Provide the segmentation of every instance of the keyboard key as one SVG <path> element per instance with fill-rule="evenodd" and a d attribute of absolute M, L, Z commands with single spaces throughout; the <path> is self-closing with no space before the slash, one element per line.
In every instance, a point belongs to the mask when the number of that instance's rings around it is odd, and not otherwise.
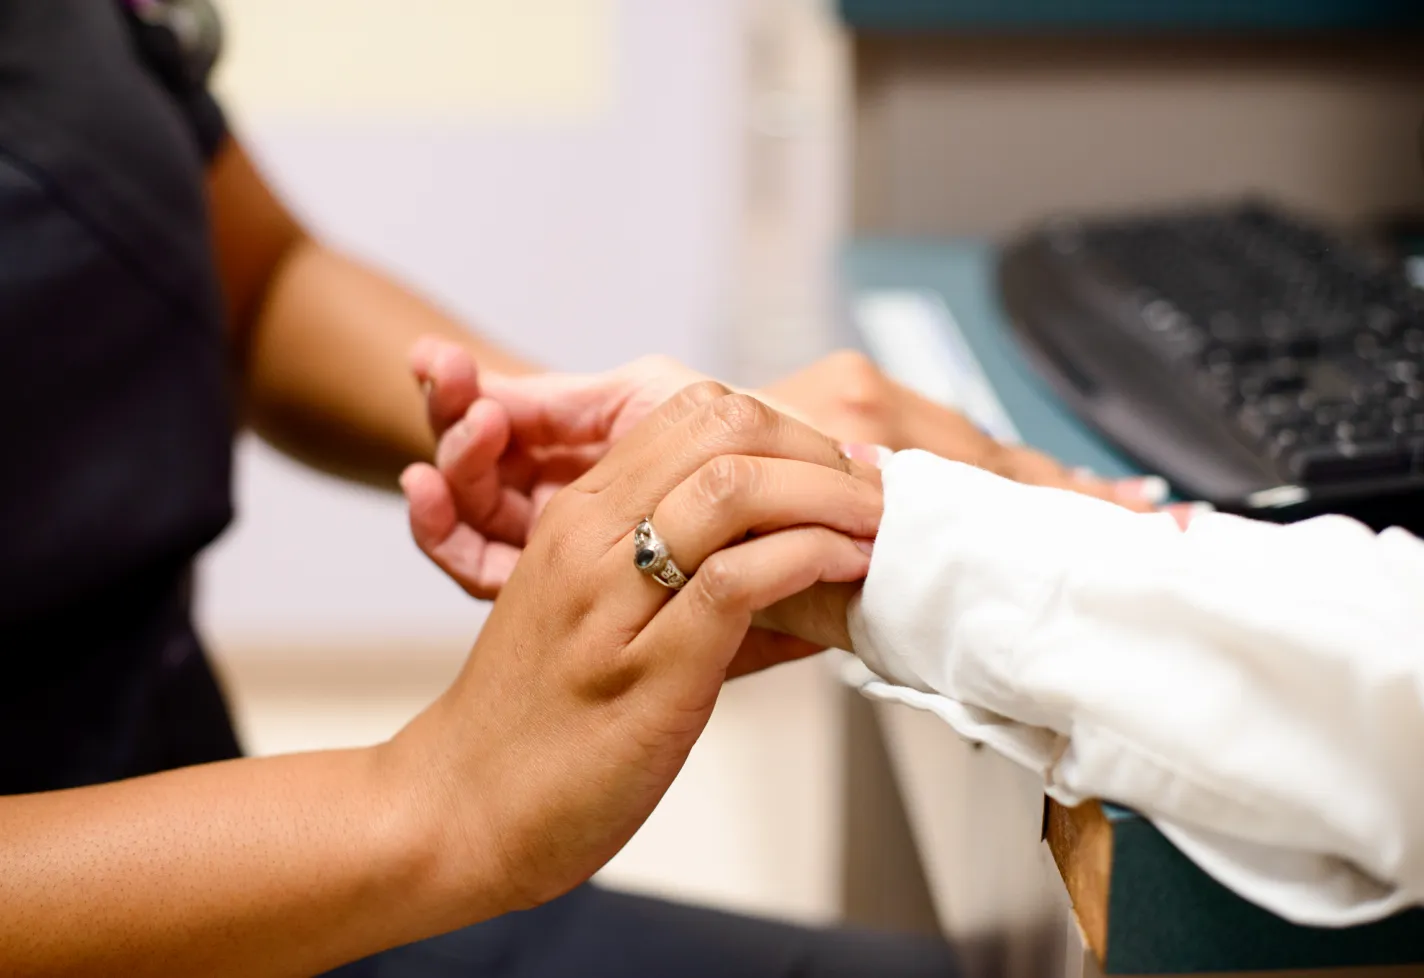
<path fill-rule="evenodd" d="M 1291 458 L 1290 468 L 1295 478 L 1306 485 L 1321 485 L 1389 476 L 1408 475 L 1412 470 L 1414 454 L 1409 447 L 1390 442 L 1334 445 L 1297 451 Z"/>

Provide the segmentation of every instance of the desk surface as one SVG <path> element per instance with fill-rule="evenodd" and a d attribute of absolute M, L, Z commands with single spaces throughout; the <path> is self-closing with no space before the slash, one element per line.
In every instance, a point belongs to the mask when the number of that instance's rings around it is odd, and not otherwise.
<path fill-rule="evenodd" d="M 1024 441 L 1073 466 L 1085 466 L 1106 477 L 1122 477 L 1139 474 L 1131 462 L 1079 423 L 1050 392 L 1024 360 L 1008 330 L 994 282 L 995 257 L 993 247 L 976 240 L 955 239 L 935 240 L 865 239 L 856 241 L 845 254 L 843 281 L 850 294 L 871 290 L 905 289 L 933 291 L 944 300 L 997 395 Z"/>
<path fill-rule="evenodd" d="M 1110 885 L 1104 888 L 1100 942 L 1094 941 L 1108 973 L 1198 972 L 1394 964 L 1424 961 L 1424 911 L 1415 911 L 1363 928 L 1324 930 L 1296 927 L 1232 894 L 1188 861 L 1146 819 L 1106 805 L 1105 834 L 1095 857 L 1109 866 Z M 1034 889 L 1032 855 L 996 853 L 978 842 L 996 821 L 1033 823 L 1042 792 L 988 760 L 970 760 L 949 730 L 931 718 L 900 716 L 894 707 L 881 711 L 882 727 L 932 888 L 951 904 L 940 915 L 952 929 L 983 930 L 985 914 L 1004 912 Z M 861 240 L 849 247 L 843 267 L 843 282 L 851 295 L 877 290 L 929 290 L 943 299 L 966 342 L 1023 440 L 1073 465 L 1086 465 L 1109 477 L 1133 474 L 1132 465 L 1078 422 L 1038 379 L 1015 345 L 995 293 L 993 249 L 979 241 L 951 240 Z M 982 799 L 963 796 L 981 789 L 1015 812 L 976 812 Z M 992 865 L 1020 863 L 1025 889 L 1014 889 Z M 1019 825 L 1011 844 L 1023 846 L 1025 831 Z M 982 880 L 965 879 L 979 864 Z M 991 905 L 1000 893 L 1003 906 Z"/>

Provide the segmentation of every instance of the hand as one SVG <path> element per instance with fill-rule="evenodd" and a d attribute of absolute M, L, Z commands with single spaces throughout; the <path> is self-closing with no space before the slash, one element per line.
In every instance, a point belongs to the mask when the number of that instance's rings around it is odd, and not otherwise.
<path fill-rule="evenodd" d="M 527 534 L 548 498 L 594 463 L 617 440 L 680 388 L 705 377 L 665 357 L 646 357 L 619 369 L 595 375 L 549 374 L 512 378 L 489 374 L 481 381 L 469 352 L 447 340 L 423 339 L 411 354 L 415 375 L 426 385 L 431 425 L 440 437 L 435 470 L 423 466 L 410 469 L 401 482 L 409 501 L 412 533 L 421 550 L 474 597 L 492 597 L 509 576 Z M 961 416 L 892 382 L 862 355 L 843 351 L 756 394 L 758 398 L 844 442 L 900 448 L 915 447 L 980 466 L 1021 482 L 1066 488 L 1146 511 L 1162 501 L 1160 479 L 1112 483 L 1069 471 L 1040 452 L 996 443 Z"/>
<path fill-rule="evenodd" d="M 427 772 L 417 790 L 430 792 L 432 815 L 449 827 L 454 866 L 468 858 L 496 876 L 510 911 L 552 898 L 588 878 L 627 841 L 661 798 L 705 725 L 725 678 L 812 653 L 820 644 L 752 628 L 754 615 L 821 582 L 858 582 L 868 570 L 867 541 L 878 529 L 882 501 L 878 472 L 847 459 L 826 436 L 715 384 L 703 383 L 678 394 L 617 442 L 604 459 L 551 500 L 453 688 L 396 739 L 410 770 Z M 632 530 L 648 514 L 691 582 L 673 594 L 634 569 Z"/>
<path fill-rule="evenodd" d="M 869 358 L 855 351 L 840 351 L 758 392 L 770 403 L 801 418 L 840 442 L 884 446 L 893 450 L 922 449 L 952 460 L 968 463 L 1022 483 L 1066 489 L 1104 499 L 1138 511 L 1148 511 L 1165 501 L 1165 487 L 1160 480 L 1135 479 L 1113 482 L 1068 469 L 1050 457 L 1027 448 L 1003 444 L 988 436 L 961 414 L 929 400 L 888 378 Z"/>
<path fill-rule="evenodd" d="M 611 445 L 681 389 L 708 378 L 666 357 L 646 357 L 613 371 L 595 375 L 545 374 L 511 378 L 495 374 L 480 375 L 467 349 L 439 337 L 426 337 L 411 352 L 412 371 L 425 389 L 429 422 L 439 441 L 435 466 L 414 466 L 400 480 L 409 503 L 412 534 L 423 552 L 473 597 L 493 598 L 511 573 L 526 538 L 549 498 L 601 459 Z"/>

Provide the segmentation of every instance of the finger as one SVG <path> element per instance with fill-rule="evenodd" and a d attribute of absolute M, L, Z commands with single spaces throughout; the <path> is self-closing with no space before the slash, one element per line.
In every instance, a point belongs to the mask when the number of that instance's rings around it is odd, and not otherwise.
<path fill-rule="evenodd" d="M 748 538 L 798 526 L 820 525 L 857 539 L 872 541 L 878 532 L 884 503 L 881 488 L 838 469 L 794 460 L 728 455 L 715 457 L 672 490 L 655 509 L 650 519 L 679 570 L 691 578 L 709 556 Z M 639 547 L 629 534 L 601 563 L 610 583 L 608 595 L 613 605 L 622 609 L 641 608 L 648 616 L 669 599 L 669 593 L 658 581 L 643 573 L 630 574 L 624 569 Z"/>
<path fill-rule="evenodd" d="M 1137 512 L 1149 512 L 1157 508 L 1145 494 L 1139 480 L 1125 480 L 1111 481 L 1077 470 L 1068 473 L 1067 481 L 1060 484 L 1049 482 L 1037 483 L 1056 488 L 1062 488 L 1081 494 L 1104 500 Z"/>
<path fill-rule="evenodd" d="M 615 409 L 620 395 L 614 378 L 608 374 L 577 374 L 547 373 L 537 375 L 492 379 L 486 392 L 505 407 L 520 441 L 528 446 L 579 443 L 605 440 L 607 436 L 608 418 Z"/>
<path fill-rule="evenodd" d="M 462 418 L 470 406 L 480 396 L 480 379 L 476 363 L 471 353 L 456 342 L 428 335 L 418 340 L 411 350 L 409 359 L 413 373 L 425 389 L 428 420 L 437 437 Z"/>
<path fill-rule="evenodd" d="M 408 503 L 411 532 L 420 550 L 434 563 L 468 593 L 477 598 L 494 598 L 508 579 L 520 555 L 519 548 L 503 543 L 489 541 L 460 520 L 446 480 L 432 466 L 420 464 L 407 468 L 400 481 Z"/>
<path fill-rule="evenodd" d="M 408 363 L 418 382 L 423 384 L 428 378 L 435 355 L 445 341 L 432 335 L 423 335 L 412 346 L 408 354 Z"/>
<path fill-rule="evenodd" d="M 701 466 L 718 455 L 731 454 L 802 461 L 853 474 L 878 486 L 881 480 L 878 471 L 848 458 L 834 441 L 814 429 L 778 413 L 750 395 L 728 394 L 706 403 L 643 443 L 626 447 L 620 446 L 582 482 L 590 491 L 613 490 L 608 499 L 620 518 L 638 517 L 652 512 L 660 501 Z"/>
<path fill-rule="evenodd" d="M 742 543 L 709 557 L 686 587 L 661 609 L 630 646 L 630 653 L 647 664 L 650 675 L 663 674 L 693 692 L 710 682 L 720 683 L 729 673 L 773 665 L 806 652 L 803 643 L 777 643 L 757 638 L 744 663 L 737 664 L 738 654 L 747 639 L 753 615 L 821 582 L 839 583 L 862 580 L 869 568 L 869 555 L 850 538 L 822 527 L 799 527 Z"/>
<path fill-rule="evenodd" d="M 605 489 L 623 473 L 634 470 L 651 446 L 671 432 L 680 430 L 687 419 L 729 394 L 729 389 L 715 381 L 703 381 L 683 388 L 652 412 L 620 440 L 611 446 L 598 465 L 579 481 L 579 490 L 596 493 Z"/>
<path fill-rule="evenodd" d="M 1053 458 L 1031 449 L 995 443 L 980 465 L 990 471 L 1023 484 L 1068 490 L 1136 510 L 1152 509 L 1135 492 L 1120 490 L 1116 484 L 1084 474 L 1081 470 L 1069 470 Z"/>
<path fill-rule="evenodd" d="M 901 423 L 888 432 L 891 449 L 921 448 L 947 458 L 975 464 L 998 443 L 964 414 L 927 399 L 896 383 L 891 388 L 895 406 L 900 412 Z"/>
<path fill-rule="evenodd" d="M 517 438 L 526 445 L 557 445 L 614 441 L 678 391 L 707 378 L 667 357 L 647 356 L 615 370 L 597 374 L 552 373 L 523 377 L 490 377 L 487 381 L 488 392 L 507 406 Z"/>
<path fill-rule="evenodd" d="M 1166 484 L 1159 479 L 1149 478 L 1112 483 L 1082 469 L 1070 471 L 1049 456 L 1024 448 L 1001 444 L 980 429 L 967 417 L 928 400 L 900 385 L 891 383 L 890 389 L 900 419 L 898 439 L 906 444 L 891 444 L 891 448 L 914 447 L 926 449 L 947 458 L 962 460 L 1023 483 L 1070 490 L 1112 502 L 1137 511 L 1150 511 L 1166 500 Z"/>
<path fill-rule="evenodd" d="M 791 596 L 754 616 L 754 626 L 785 634 L 793 634 L 821 647 L 850 649 L 852 645 L 847 622 L 848 611 L 851 599 L 861 590 L 861 581 L 846 583 L 820 584 Z"/>
<path fill-rule="evenodd" d="M 886 446 L 861 442 L 862 443 L 845 443 L 840 446 L 841 451 L 852 459 L 878 470 L 883 470 L 895 452 Z"/>
<path fill-rule="evenodd" d="M 1054 459 L 1039 452 L 1024 448 L 995 443 L 980 464 L 983 468 L 1005 477 L 1025 484 L 1059 488 L 1078 486 L 1091 493 L 1095 490 L 1095 483 L 1075 476 Z"/>
<path fill-rule="evenodd" d="M 459 514 L 466 523 L 487 539 L 521 545 L 525 542 L 532 517 L 532 507 L 528 497 L 503 483 L 499 461 L 509 444 L 510 428 L 508 416 L 500 405 L 485 397 L 472 403 L 462 419 L 451 426 L 438 443 L 436 466 L 449 484 Z"/>
<path fill-rule="evenodd" d="M 692 575 L 708 556 L 746 538 L 801 525 L 822 525 L 856 539 L 873 539 L 878 532 L 884 498 L 879 488 L 838 469 L 793 460 L 724 455 L 712 459 L 672 490 L 657 506 L 651 518 L 683 572 Z"/>
<path fill-rule="evenodd" d="M 1128 508 L 1142 512 L 1153 511 L 1163 506 L 1168 502 L 1171 492 L 1170 487 L 1166 480 L 1156 476 L 1143 477 L 1116 481 L 1111 484 L 1116 500 Z"/>
<path fill-rule="evenodd" d="M 531 534 L 548 503 L 559 491 L 584 475 L 607 453 L 608 445 L 600 443 L 565 449 L 541 451 L 537 460 L 531 460 L 534 470 L 527 484 L 515 487 L 527 492 L 531 508 L 530 525 Z M 507 485 L 511 482 L 505 469 L 506 473 L 503 477 Z"/>

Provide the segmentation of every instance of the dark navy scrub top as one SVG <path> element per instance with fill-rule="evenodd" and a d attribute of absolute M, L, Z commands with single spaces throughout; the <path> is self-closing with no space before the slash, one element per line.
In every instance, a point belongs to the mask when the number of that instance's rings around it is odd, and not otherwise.
<path fill-rule="evenodd" d="M 206 166 L 225 138 L 222 116 L 170 33 L 140 20 L 125 0 L 0 0 L 0 795 L 45 790 L 117 779 L 238 754 L 230 722 L 190 619 L 189 572 L 193 557 L 222 531 L 231 518 L 230 461 L 234 424 L 233 376 L 204 192 Z"/>

